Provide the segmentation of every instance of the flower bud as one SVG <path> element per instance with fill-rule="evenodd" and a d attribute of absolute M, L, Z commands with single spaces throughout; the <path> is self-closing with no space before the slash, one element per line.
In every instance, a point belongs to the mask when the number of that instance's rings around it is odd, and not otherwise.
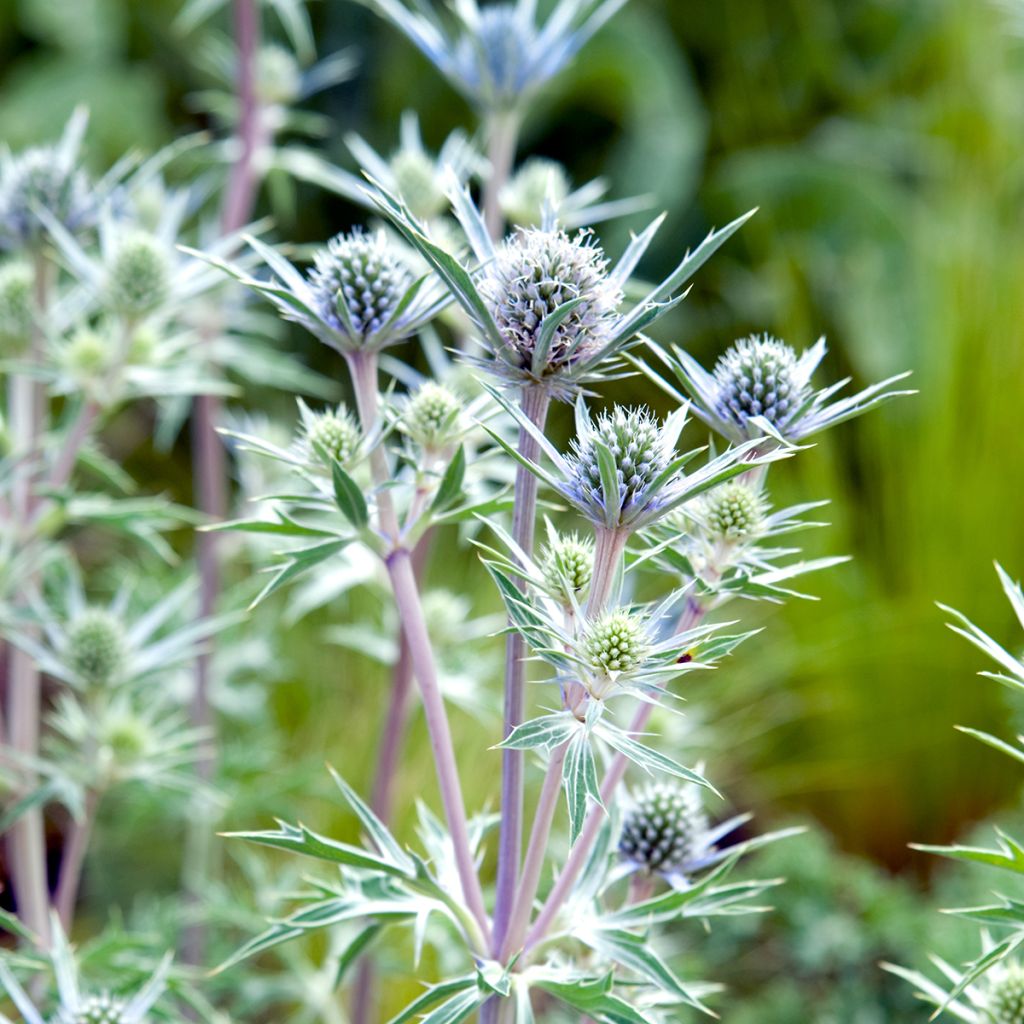
<path fill-rule="evenodd" d="M 395 180 L 397 192 L 415 218 L 422 220 L 430 220 L 443 213 L 449 204 L 445 193 L 439 182 L 435 163 L 420 149 L 404 148 L 395 153 L 390 161 L 389 166 Z"/>
<path fill-rule="evenodd" d="M 648 657 L 649 647 L 643 619 L 629 612 L 618 610 L 607 613 L 587 625 L 582 635 L 583 649 L 593 668 L 599 674 L 613 678 L 620 674 L 632 671 L 642 665 Z"/>
<path fill-rule="evenodd" d="M 541 559 L 541 570 L 545 584 L 552 593 L 564 595 L 565 603 L 571 605 L 570 595 L 575 598 L 590 582 L 593 570 L 594 546 L 592 542 L 581 539 L 576 533 L 555 535 L 545 549 Z"/>
<path fill-rule="evenodd" d="M 118 767 L 129 767 L 145 760 L 154 747 L 154 737 L 150 725 L 140 716 L 128 710 L 121 709 L 112 711 L 104 717 L 100 724 L 99 735 L 100 745 L 108 751 L 111 759 Z"/>
<path fill-rule="evenodd" d="M 413 441 L 429 451 L 437 451 L 449 444 L 458 436 L 460 426 L 459 421 L 462 406 L 458 398 L 444 386 L 428 380 L 414 393 L 405 410 L 403 420 L 404 428 Z"/>
<path fill-rule="evenodd" d="M 34 320 L 33 273 L 30 265 L 15 261 L 0 268 L 0 357 L 9 357 L 23 354 L 29 347 Z"/>
<path fill-rule="evenodd" d="M 776 428 L 781 430 L 810 393 L 806 381 L 801 380 L 797 368 L 798 358 L 794 350 L 783 342 L 768 335 L 742 338 L 720 357 L 714 369 L 714 376 L 719 388 L 718 413 L 744 427 L 751 416 L 762 416 Z"/>
<path fill-rule="evenodd" d="M 128 317 L 138 317 L 152 312 L 161 306 L 167 298 L 169 269 L 167 256 L 157 239 L 146 233 L 139 231 L 124 237 L 118 243 L 108 271 L 108 300 L 112 309 Z"/>
<path fill-rule="evenodd" d="M 765 503 L 760 491 L 755 487 L 740 481 L 730 481 L 713 489 L 706 497 L 703 503 L 704 520 L 711 537 L 732 541 L 746 540 L 759 533 L 764 523 Z"/>
<path fill-rule="evenodd" d="M 994 1024 L 1024 1024 L 1024 967 L 1017 963 L 1005 963 L 999 975 L 992 978 L 985 1002 L 985 1008 Z"/>
<path fill-rule="evenodd" d="M 125 1019 L 125 1005 L 122 1001 L 112 998 L 109 992 L 85 998 L 77 1008 L 70 1013 L 63 1013 L 59 1019 L 59 1024 L 121 1024 Z"/>
<path fill-rule="evenodd" d="M 85 175 L 62 159 L 56 147 L 37 147 L 9 159 L 0 166 L 0 246 L 12 248 L 34 244 L 45 230 L 36 210 L 43 208 L 69 231 L 74 232 L 90 225 L 95 219 L 96 207 L 91 196 L 92 187 Z"/>
<path fill-rule="evenodd" d="M 69 375 L 79 382 L 95 381 L 103 376 L 108 366 L 111 355 L 111 340 L 106 334 L 88 327 L 83 327 L 75 332 L 72 336 L 61 348 L 59 358 L 60 364 Z"/>
<path fill-rule="evenodd" d="M 329 465 L 335 461 L 345 465 L 353 459 L 358 449 L 361 439 L 361 432 L 354 419 L 345 407 L 341 406 L 337 411 L 327 411 L 315 415 L 309 422 L 307 428 L 307 439 L 314 451 Z"/>
<path fill-rule="evenodd" d="M 541 225 L 544 203 L 550 200 L 556 208 L 569 196 L 571 186 L 566 171 L 559 162 L 543 158 L 527 159 L 500 192 L 499 201 L 506 219 L 515 226 L 528 227 Z"/>
<path fill-rule="evenodd" d="M 358 231 L 337 236 L 315 255 L 315 269 L 309 274 L 309 283 L 318 304 L 320 316 L 344 337 L 351 348 L 359 348 L 369 343 L 398 309 L 400 301 L 413 283 L 412 274 L 382 232 L 367 234 Z"/>
<path fill-rule="evenodd" d="M 124 668 L 127 654 L 124 630 L 120 620 L 105 609 L 92 608 L 85 610 L 70 624 L 67 635 L 66 663 L 84 683 L 94 686 L 107 685 L 114 681 Z"/>
<path fill-rule="evenodd" d="M 634 803 L 625 817 L 619 841 L 619 855 L 650 872 L 668 873 L 682 869 L 701 854 L 704 840 L 708 830 L 708 822 L 698 785 L 658 782 L 649 784 L 634 796 Z"/>
<path fill-rule="evenodd" d="M 276 45 L 263 46 L 259 52 L 257 62 L 258 76 L 255 84 L 258 96 L 263 104 L 272 105 L 291 106 L 299 97 L 302 85 L 302 77 L 301 70 L 293 54 L 284 47 Z"/>
<path fill-rule="evenodd" d="M 609 338 L 610 326 L 622 294 L 607 281 L 607 259 L 586 231 L 571 238 L 562 230 L 521 229 L 505 241 L 486 270 L 479 289 L 500 331 L 506 350 L 499 354 L 503 362 L 526 374 L 541 377 L 559 373 L 603 345 Z M 582 300 L 556 328 L 544 357 L 544 365 L 534 372 L 533 363 L 544 319 L 570 300 Z"/>

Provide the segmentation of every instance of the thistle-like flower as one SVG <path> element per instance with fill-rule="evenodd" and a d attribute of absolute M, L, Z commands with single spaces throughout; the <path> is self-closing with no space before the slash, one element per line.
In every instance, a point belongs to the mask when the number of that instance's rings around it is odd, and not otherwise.
<path fill-rule="evenodd" d="M 439 453 L 454 442 L 463 431 L 461 422 L 463 405 L 455 394 L 445 386 L 432 381 L 425 381 L 409 399 L 402 416 L 401 427 L 413 442 L 429 453 Z"/>
<path fill-rule="evenodd" d="M 645 665 L 652 647 L 647 623 L 641 616 L 625 610 L 613 610 L 586 624 L 581 637 L 581 648 L 590 670 L 585 685 L 594 698 L 603 699 L 614 686 L 620 676 L 635 673 Z"/>
<path fill-rule="evenodd" d="M 1024 967 L 1017 963 L 1009 963 L 999 974 L 992 978 L 987 995 L 985 1008 L 991 1016 L 994 1024 L 1024 1024 Z"/>
<path fill-rule="evenodd" d="M 823 338 L 801 355 L 779 339 L 766 335 L 740 339 L 720 358 L 710 375 L 688 353 L 675 346 L 671 355 L 652 344 L 652 348 L 676 376 L 693 401 L 694 413 L 721 435 L 736 443 L 764 434 L 794 443 L 860 414 L 891 398 L 915 393 L 908 390 L 891 390 L 891 385 L 906 378 L 910 373 L 897 374 L 846 398 L 830 401 L 849 381 L 849 377 L 816 392 L 811 385 L 811 378 L 827 349 Z M 681 398 L 676 390 L 651 371 L 647 371 L 667 392 Z"/>
<path fill-rule="evenodd" d="M 91 184 L 81 168 L 79 152 L 87 121 L 85 111 L 77 111 L 70 119 L 59 142 L 51 146 L 35 147 L 15 156 L 5 146 L 0 152 L 0 248 L 16 249 L 34 246 L 48 230 L 40 218 L 40 210 L 44 211 L 73 234 L 95 224 L 102 189 Z"/>
<path fill-rule="evenodd" d="M 572 238 L 561 230 L 526 229 L 515 232 L 497 251 L 495 261 L 486 267 L 478 288 L 503 342 L 491 367 L 502 376 L 517 383 L 535 383 L 551 387 L 555 393 L 561 392 L 560 377 L 571 377 L 574 365 L 582 364 L 607 345 L 616 324 L 616 309 L 622 298 L 621 289 L 607 274 L 607 260 L 589 232 L 581 232 Z"/>
<path fill-rule="evenodd" d="M 759 535 L 764 528 L 767 504 L 758 485 L 734 479 L 710 491 L 702 501 L 700 509 L 710 537 L 729 543 L 747 541 Z"/>
<path fill-rule="evenodd" d="M 28 263 L 12 262 L 0 267 L 0 357 L 11 357 L 23 354 L 29 346 L 34 321 L 33 272 Z"/>
<path fill-rule="evenodd" d="M 335 410 L 327 410 L 316 414 L 303 405 L 299 405 L 305 440 L 317 457 L 329 467 L 335 462 L 346 466 L 354 460 L 359 450 L 362 439 L 362 433 L 353 415 L 343 404 Z"/>
<path fill-rule="evenodd" d="M 110 308 L 126 317 L 134 319 L 152 312 L 162 306 L 169 292 L 170 262 L 168 254 L 160 241 L 146 232 L 133 231 L 117 241 L 108 268 L 107 296 Z"/>
<path fill-rule="evenodd" d="M 86 608 L 68 626 L 66 656 L 69 666 L 86 686 L 104 686 L 116 682 L 126 663 L 126 648 L 124 626 L 120 617 L 103 608 Z"/>
<path fill-rule="evenodd" d="M 594 545 L 592 541 L 581 538 L 576 533 L 562 534 L 553 532 L 539 560 L 543 580 L 550 593 L 570 607 L 580 600 L 592 577 L 594 556 Z"/>
<path fill-rule="evenodd" d="M 362 0 L 397 27 L 469 101 L 486 113 L 516 108 L 539 87 L 563 69 L 593 35 L 627 0 L 559 0 L 543 25 L 537 21 L 536 0 L 518 0 L 479 6 L 476 0 L 467 0 L 452 7 L 459 24 L 453 35 L 427 5 L 417 3 L 413 12 L 400 0 Z"/>

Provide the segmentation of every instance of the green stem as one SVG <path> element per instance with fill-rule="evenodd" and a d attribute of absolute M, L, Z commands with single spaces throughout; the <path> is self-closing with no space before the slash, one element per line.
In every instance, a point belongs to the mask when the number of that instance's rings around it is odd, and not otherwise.
<path fill-rule="evenodd" d="M 501 210 L 500 193 L 508 181 L 513 167 L 520 125 L 520 116 L 516 110 L 502 110 L 491 113 L 487 120 L 489 174 L 484 184 L 483 199 L 484 222 L 491 237 L 496 240 L 502 236 L 504 225 L 504 217 Z"/>

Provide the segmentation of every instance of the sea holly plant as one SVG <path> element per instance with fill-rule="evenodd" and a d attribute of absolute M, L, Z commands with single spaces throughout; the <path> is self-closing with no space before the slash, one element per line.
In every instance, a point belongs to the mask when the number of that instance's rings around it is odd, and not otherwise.
<path fill-rule="evenodd" d="M 890 970 L 914 984 L 922 996 L 962 1020 L 1014 1020 L 1024 1015 L 1020 968 L 1015 954 L 1024 944 L 1024 903 L 1011 892 L 1006 894 L 1001 887 L 994 903 L 949 911 L 984 925 L 982 952 L 960 972 L 933 958 L 945 976 L 947 987 L 940 987 L 919 972 L 888 964 Z M 959 861 L 998 869 L 1006 875 L 1024 876 L 1024 843 L 997 827 L 993 847 L 914 845 L 915 849 Z M 1024 662 L 959 612 L 940 603 L 939 607 L 953 618 L 948 628 L 973 644 L 998 665 L 998 671 L 985 670 L 978 673 L 1015 691 L 1024 690 Z M 1024 736 L 1006 740 L 973 728 L 957 726 L 959 730 L 1019 762 L 1024 762 Z M 1020 627 L 1024 629 L 1024 591 L 998 563 L 995 571 Z"/>

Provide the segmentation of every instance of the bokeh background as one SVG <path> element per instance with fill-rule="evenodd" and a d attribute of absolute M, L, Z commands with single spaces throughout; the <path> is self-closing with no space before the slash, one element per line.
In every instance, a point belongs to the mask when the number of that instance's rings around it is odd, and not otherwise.
<path fill-rule="evenodd" d="M 710 727 L 716 780 L 765 824 L 796 820 L 818 824 L 806 848 L 772 855 L 796 882 L 757 959 L 723 943 L 741 989 L 754 991 L 793 959 L 822 989 L 815 1020 L 889 1020 L 900 995 L 862 995 L 887 983 L 869 979 L 877 952 L 916 960 L 934 932 L 933 908 L 959 883 L 906 844 L 949 841 L 1016 801 L 1019 781 L 1010 762 L 952 730 L 957 722 L 1006 734 L 1022 724 L 996 684 L 975 678 L 983 657 L 946 630 L 937 599 L 961 609 L 1014 649 L 1021 644 L 991 565 L 996 558 L 1014 575 L 1024 574 L 1024 437 L 1024 6 L 957 0 L 632 0 L 549 91 L 526 123 L 521 149 L 562 160 L 578 183 L 603 174 L 616 195 L 649 194 L 670 214 L 651 251 L 650 274 L 669 268 L 684 247 L 753 206 L 761 211 L 700 273 L 693 294 L 656 333 L 710 363 L 736 336 L 767 329 L 802 349 L 824 333 L 830 342 L 826 376 L 853 376 L 855 386 L 909 368 L 921 393 L 835 431 L 813 450 L 773 473 L 777 503 L 829 497 L 831 528 L 810 539 L 811 553 L 850 553 L 855 561 L 811 583 L 821 602 L 789 604 L 723 671 L 693 684 L 694 713 Z M 175 27 L 178 0 L 0 0 L 0 138 L 14 147 L 54 137 L 77 102 L 91 108 L 90 160 L 102 168 L 130 147 L 152 149 L 205 123 L 190 97 L 211 85 L 202 57 L 220 22 L 186 34 Z M 385 673 L 371 660 L 319 649 L 310 639 L 345 612 L 342 606 L 290 625 L 281 677 L 267 706 L 280 730 L 264 760 L 277 800 L 307 800 L 309 773 L 328 755 L 358 781 L 369 772 L 364 740 L 377 728 Z M 352 167 L 342 136 L 355 129 L 385 154 L 395 146 L 400 111 L 414 106 L 431 145 L 472 119 L 469 110 L 404 39 L 358 4 L 327 0 L 310 5 L 320 52 L 353 46 L 359 69 L 353 80 L 309 101 L 335 126 L 316 146 L 330 160 Z M 362 218 L 356 207 L 308 185 L 291 191 L 280 182 L 262 200 L 281 237 L 318 242 Z M 186 449 L 158 456 L 141 421 L 122 424 L 117 444 L 145 480 L 189 499 Z M 402 793 L 418 794 L 431 769 L 416 730 Z M 329 356 L 295 337 L 295 354 L 328 375 L 339 375 Z M 783 986 L 773 997 L 780 1022 L 812 1005 Z M 602 230 L 605 247 L 616 254 L 642 215 Z M 619 399 L 661 401 L 643 383 L 619 384 Z M 863 994 L 832 1005 L 848 971 Z M 462 722 L 463 757 L 474 757 L 479 734 Z M 485 793 L 497 762 L 488 754 L 479 784 Z M 89 890 L 102 905 L 103 883 Z"/>

